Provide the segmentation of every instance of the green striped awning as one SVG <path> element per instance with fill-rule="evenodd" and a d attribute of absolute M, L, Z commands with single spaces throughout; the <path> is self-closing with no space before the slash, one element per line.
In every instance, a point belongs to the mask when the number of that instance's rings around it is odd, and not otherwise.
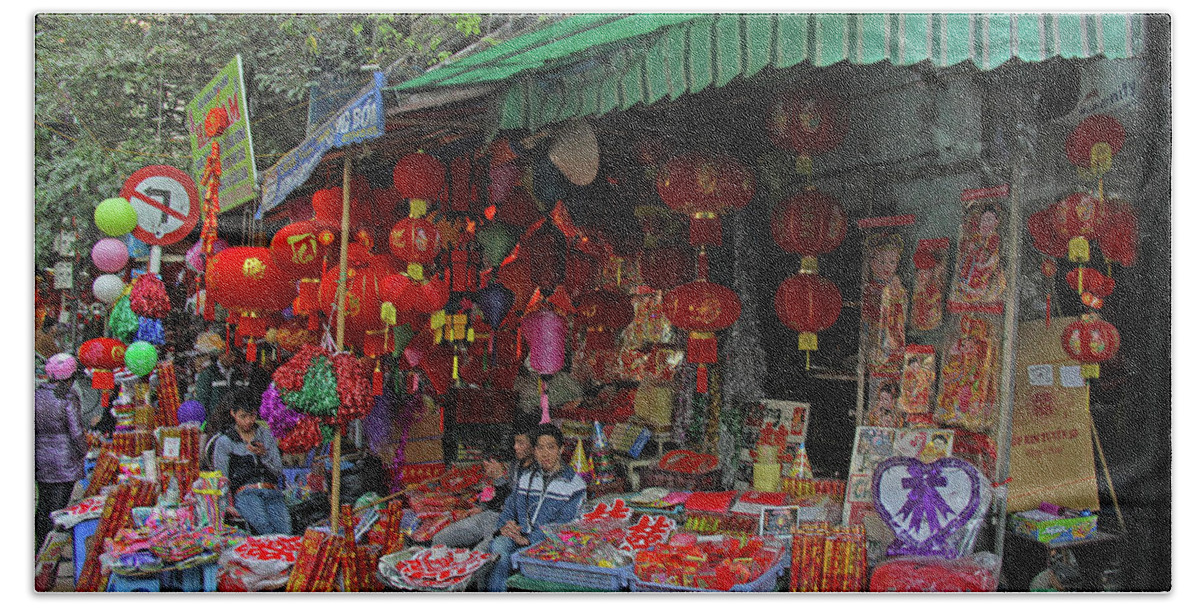
<path fill-rule="evenodd" d="M 803 63 L 822 68 L 844 61 L 858 66 L 886 61 L 899 66 L 928 61 L 941 68 L 969 61 L 981 70 L 991 70 L 1010 60 L 1039 61 L 1051 58 L 1134 57 L 1144 49 L 1144 18 L 1137 14 L 950 14 L 938 13 L 790 14 L 686 14 L 578 15 L 442 66 L 390 89 L 410 93 L 462 85 L 504 82 L 505 86 L 499 128 L 535 128 L 574 117 L 603 114 L 728 84 L 736 77 L 750 78 L 768 66 L 783 69 Z"/>

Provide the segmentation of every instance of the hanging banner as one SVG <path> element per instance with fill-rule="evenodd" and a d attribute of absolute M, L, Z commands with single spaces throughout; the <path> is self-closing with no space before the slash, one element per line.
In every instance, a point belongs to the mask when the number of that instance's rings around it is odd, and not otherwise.
<path fill-rule="evenodd" d="M 384 133 L 384 108 L 381 88 L 386 84 L 383 72 L 376 72 L 371 84 L 352 101 L 328 119 L 297 147 L 287 153 L 273 166 L 264 172 L 261 187 L 261 202 L 255 218 L 261 219 L 265 213 L 277 206 L 295 189 L 306 181 L 327 151 L 333 148 L 346 146 L 381 137 Z"/>
<path fill-rule="evenodd" d="M 233 58 L 187 105 L 185 113 L 192 157 L 190 173 L 197 184 L 201 183 L 206 163 L 213 141 L 205 132 L 205 120 L 210 110 L 220 107 L 225 110 L 230 123 L 225 132 L 216 138 L 221 148 L 221 183 L 219 192 L 220 212 L 225 212 L 253 199 L 255 195 L 257 176 L 240 54 Z"/>

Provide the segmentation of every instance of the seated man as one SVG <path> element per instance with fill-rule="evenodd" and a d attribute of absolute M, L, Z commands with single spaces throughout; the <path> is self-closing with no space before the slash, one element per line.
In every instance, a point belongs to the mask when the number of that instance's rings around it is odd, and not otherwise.
<path fill-rule="evenodd" d="M 541 541 L 545 538 L 540 526 L 574 521 L 579 518 L 586 493 L 586 485 L 576 472 L 562 462 L 563 438 L 560 430 L 549 423 L 537 426 L 533 433 L 536 467 L 523 473 L 506 501 L 499 517 L 498 535 L 491 543 L 488 551 L 499 556 L 488 578 L 487 591 L 506 591 L 506 582 L 512 571 L 511 555 L 519 549 Z"/>
<path fill-rule="evenodd" d="M 291 534 L 291 520 L 283 495 L 276 485 L 281 476 L 282 462 L 277 443 L 268 427 L 257 423 L 258 404 L 248 390 L 242 389 L 228 394 L 221 401 L 221 408 L 228 408 L 233 421 L 216 439 L 213 456 L 213 467 L 229 479 L 233 510 L 245 519 L 255 535 Z"/>
<path fill-rule="evenodd" d="M 481 512 L 453 523 L 432 537 L 432 544 L 442 544 L 452 547 L 472 547 L 477 551 L 486 552 L 499 525 L 499 517 L 507 498 L 524 473 L 533 466 L 533 450 L 529 430 L 518 430 L 513 439 L 513 452 L 516 459 L 506 463 L 501 449 L 495 447 L 486 455 L 483 464 L 492 492 L 486 491 L 480 502 Z"/>

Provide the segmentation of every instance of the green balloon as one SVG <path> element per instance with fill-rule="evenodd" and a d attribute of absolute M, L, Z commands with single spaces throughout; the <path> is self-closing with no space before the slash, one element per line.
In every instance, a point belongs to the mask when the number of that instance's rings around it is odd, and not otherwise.
<path fill-rule="evenodd" d="M 496 221 L 485 226 L 477 232 L 476 237 L 483 251 L 483 256 L 485 264 L 490 267 L 498 266 L 511 252 L 517 243 L 518 235 L 515 229 L 502 222 Z"/>
<path fill-rule="evenodd" d="M 158 361 L 158 357 L 156 349 L 153 345 L 145 341 L 136 341 L 128 346 L 125 352 L 125 366 L 131 372 L 139 376 L 145 376 L 153 370 Z"/>
<path fill-rule="evenodd" d="M 116 237 L 130 233 L 137 225 L 138 216 L 136 211 L 129 201 L 124 198 L 116 197 L 103 200 L 94 210 L 94 219 L 98 228 L 108 235 Z"/>

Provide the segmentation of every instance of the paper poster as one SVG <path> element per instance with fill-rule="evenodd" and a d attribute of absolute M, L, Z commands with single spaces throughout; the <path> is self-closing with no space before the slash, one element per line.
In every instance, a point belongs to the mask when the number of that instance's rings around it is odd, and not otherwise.
<path fill-rule="evenodd" d="M 864 242 L 864 262 L 861 317 L 864 332 L 867 337 L 867 352 L 869 372 L 874 375 L 899 375 L 903 364 L 908 310 L 908 293 L 898 273 L 899 264 L 904 248 L 903 238 L 897 234 L 870 234 Z"/>
<path fill-rule="evenodd" d="M 1006 217 L 1004 205 L 1009 196 L 1009 186 L 1004 185 L 996 187 L 964 191 L 961 197 L 964 207 L 964 213 L 960 231 L 954 278 L 951 285 L 948 309 L 957 314 L 972 312 L 998 314 L 1003 312 L 1003 296 L 1006 287 L 1003 238 Z"/>
<path fill-rule="evenodd" d="M 904 417 L 897 407 L 900 393 L 900 383 L 895 379 L 877 376 L 869 377 L 868 388 L 870 397 L 868 409 L 865 415 L 865 424 L 869 426 L 894 428 L 902 426 Z"/>
<path fill-rule="evenodd" d="M 926 428 L 918 429 L 903 429 L 898 432 L 893 448 L 894 455 L 916 458 L 925 462 L 930 462 L 942 457 L 947 457 L 953 452 L 954 431 L 949 429 Z"/>
<path fill-rule="evenodd" d="M 949 238 L 920 240 L 913 258 L 915 273 L 913 290 L 911 296 L 912 301 L 910 323 L 914 330 L 933 330 L 942 324 L 947 272 L 947 262 L 949 246 Z"/>
<path fill-rule="evenodd" d="M 1077 509 L 1099 510 L 1099 503 L 1086 389 L 1050 385 L 1037 386 L 1030 383 L 1028 376 L 1018 375 L 1015 387 L 1010 472 L 1012 480 L 1009 486 L 1008 512 L 1037 509 L 1042 501 Z M 1053 319 L 1048 329 L 1043 320 L 1021 322 L 1018 327 L 1017 344 L 1021 345 L 1017 352 L 1018 369 L 1036 365 L 1058 366 L 1070 360 L 1062 350 L 1060 336 L 1068 324 L 1074 321 L 1074 317 Z M 1060 366 L 1060 372 L 1068 367 L 1078 366 Z"/>
<path fill-rule="evenodd" d="M 843 510 L 843 517 L 847 525 L 860 524 L 862 515 L 873 511 L 871 492 L 871 478 L 876 466 L 893 455 L 893 444 L 898 430 L 893 428 L 861 426 L 857 428 L 848 477 L 846 498 Z"/>
<path fill-rule="evenodd" d="M 1032 386 L 1053 386 L 1054 382 L 1054 365 L 1043 364 L 1041 365 L 1034 365 L 1028 366 L 1027 370 L 1029 383 Z"/>
<path fill-rule="evenodd" d="M 980 432 L 989 430 L 993 423 L 996 411 L 997 387 L 1000 358 L 1000 349 L 995 327 L 992 322 L 981 316 L 964 315 L 960 320 L 957 334 L 951 336 L 944 352 L 940 389 L 933 417 L 940 425 L 953 426 Z"/>
<path fill-rule="evenodd" d="M 1084 380 L 1081 374 L 1081 367 L 1077 365 L 1059 366 L 1060 383 L 1063 388 L 1082 388 L 1084 385 Z"/>
<path fill-rule="evenodd" d="M 898 403 L 898 409 L 907 414 L 920 414 L 929 412 L 932 393 L 935 389 L 936 371 L 936 351 L 932 346 L 918 345 L 909 345 L 906 350 Z"/>
<path fill-rule="evenodd" d="M 181 439 L 178 437 L 167 437 L 163 439 L 162 458 L 178 458 L 180 453 L 181 443 Z"/>

